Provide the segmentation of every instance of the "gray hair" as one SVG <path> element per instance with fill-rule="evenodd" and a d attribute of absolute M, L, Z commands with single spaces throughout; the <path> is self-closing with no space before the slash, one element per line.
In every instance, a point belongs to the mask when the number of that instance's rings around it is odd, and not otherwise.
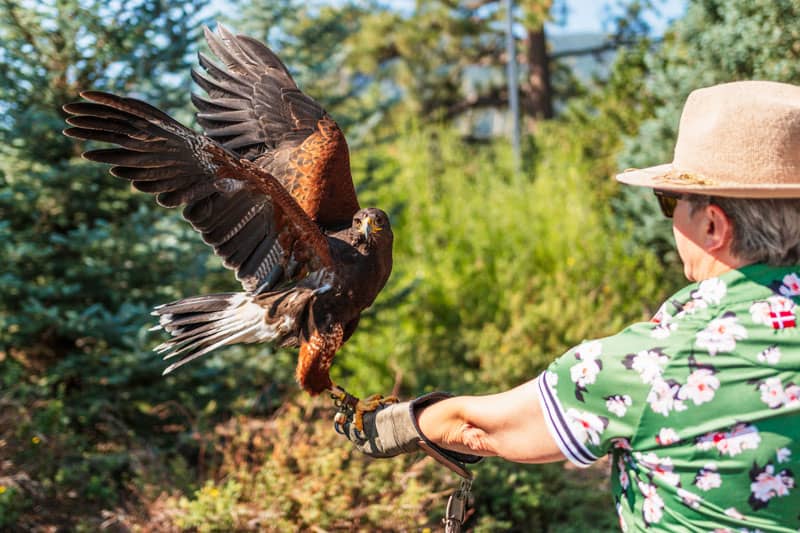
<path fill-rule="evenodd" d="M 755 199 L 716 197 L 696 195 L 689 195 L 690 213 L 694 214 L 696 210 L 710 204 L 719 206 L 731 220 L 733 227 L 733 239 L 731 247 L 732 254 L 739 258 L 752 263 L 764 263 L 774 266 L 785 266 L 798 264 L 800 260 L 800 199 Z"/>

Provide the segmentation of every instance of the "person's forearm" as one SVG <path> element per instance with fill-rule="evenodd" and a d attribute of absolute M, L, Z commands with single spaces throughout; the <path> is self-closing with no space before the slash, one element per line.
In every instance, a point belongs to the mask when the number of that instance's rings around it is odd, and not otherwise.
<path fill-rule="evenodd" d="M 442 447 L 454 451 L 485 456 L 499 456 L 509 460 L 528 463 L 550 462 L 564 459 L 563 455 L 547 429 L 536 392 L 535 379 L 510 390 L 487 396 L 463 396 L 446 399 L 419 410 L 416 414 L 419 429 L 429 440 Z"/>
<path fill-rule="evenodd" d="M 420 430 L 430 440 L 436 444 L 450 450 L 484 456 L 493 456 L 498 455 L 492 446 L 488 435 L 484 430 L 475 426 L 468 420 L 466 413 L 470 403 L 475 401 L 474 397 L 461 396 L 444 400 L 426 407 L 416 414 Z"/>

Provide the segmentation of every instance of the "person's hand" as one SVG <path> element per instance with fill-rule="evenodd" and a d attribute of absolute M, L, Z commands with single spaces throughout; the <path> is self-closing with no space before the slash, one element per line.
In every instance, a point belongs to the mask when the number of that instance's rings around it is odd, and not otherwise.
<path fill-rule="evenodd" d="M 447 393 L 436 392 L 427 394 L 409 402 L 396 403 L 380 406 L 374 411 L 363 413 L 363 431 L 359 431 L 353 423 L 352 415 L 341 411 L 337 413 L 335 421 L 336 430 L 350 440 L 358 450 L 367 455 L 377 458 L 384 458 L 422 450 L 438 461 L 463 477 L 471 477 L 463 463 L 475 463 L 483 458 L 475 455 L 464 454 L 443 449 L 426 438 L 419 429 L 415 414 L 416 410 L 450 397 Z"/>

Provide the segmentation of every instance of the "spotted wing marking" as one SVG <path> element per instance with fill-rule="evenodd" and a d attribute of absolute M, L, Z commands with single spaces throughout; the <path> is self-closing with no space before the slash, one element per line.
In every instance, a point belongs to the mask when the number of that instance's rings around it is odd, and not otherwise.
<path fill-rule="evenodd" d="M 336 123 L 327 115 L 317 123 L 318 129 L 299 146 L 293 149 L 285 170 L 285 179 L 286 187 L 305 211 L 315 216 L 319 223 L 331 222 L 326 219 L 348 220 L 359 208 L 350 177 L 348 148 L 343 133 Z"/>

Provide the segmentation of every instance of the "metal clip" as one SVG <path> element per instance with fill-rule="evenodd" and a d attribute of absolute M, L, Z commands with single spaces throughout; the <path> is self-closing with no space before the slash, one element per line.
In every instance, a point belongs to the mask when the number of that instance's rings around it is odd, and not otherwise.
<path fill-rule="evenodd" d="M 444 519 L 445 533 L 460 533 L 461 528 L 464 523 L 466 515 L 472 483 L 472 479 L 462 479 L 459 489 L 454 492 L 448 500 Z"/>

